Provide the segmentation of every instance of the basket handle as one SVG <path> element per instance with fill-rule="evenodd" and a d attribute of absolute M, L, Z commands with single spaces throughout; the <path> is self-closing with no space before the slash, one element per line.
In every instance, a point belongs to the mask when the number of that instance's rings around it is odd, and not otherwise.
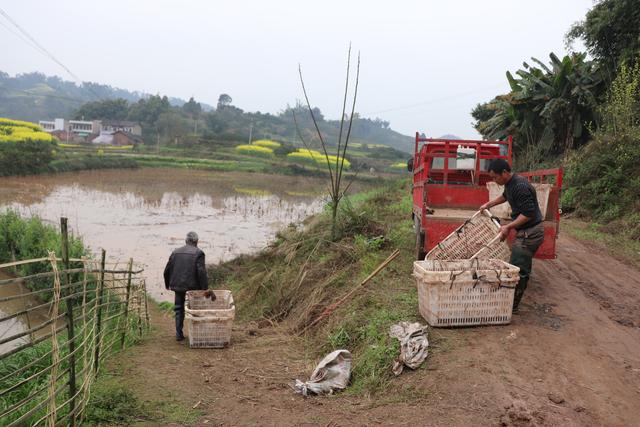
<path fill-rule="evenodd" d="M 487 247 L 491 245 L 497 241 L 500 237 L 500 234 L 498 234 L 490 241 L 485 245 L 482 246 Z M 480 250 L 470 258 L 471 260 L 476 259 L 479 254 L 482 251 Z"/>
<path fill-rule="evenodd" d="M 501 224 L 500 218 L 492 214 L 490 210 L 489 209 L 485 209 L 478 212 L 478 213 L 482 212 L 481 213 L 489 218 L 498 226 L 502 225 Z"/>

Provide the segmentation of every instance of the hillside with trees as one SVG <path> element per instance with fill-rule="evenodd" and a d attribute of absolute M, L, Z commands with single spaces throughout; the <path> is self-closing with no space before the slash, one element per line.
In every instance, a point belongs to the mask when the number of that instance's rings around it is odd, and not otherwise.
<path fill-rule="evenodd" d="M 50 119 L 57 117 L 69 117 L 84 103 L 92 101 L 122 98 L 130 102 L 135 102 L 151 95 L 145 93 L 118 88 L 107 85 L 91 82 L 84 82 L 80 85 L 60 78 L 56 76 L 47 76 L 38 72 L 20 74 L 13 77 L 4 72 L 0 71 L 0 116 L 35 122 L 39 120 Z M 169 97 L 169 102 L 175 106 L 181 106 L 186 102 L 179 98 Z M 204 105 L 204 109 L 212 109 L 210 105 Z"/>
<path fill-rule="evenodd" d="M 35 121 L 63 117 L 90 120 L 129 120 L 141 122 L 146 142 L 179 145 L 209 144 L 215 141 L 246 141 L 259 138 L 275 139 L 292 143 L 299 140 L 292 113 L 296 112 L 300 131 L 311 140 L 312 146 L 315 133 L 307 108 L 301 105 L 287 106 L 277 113 L 246 112 L 233 104 L 233 96 L 225 93 L 221 94 L 215 107 L 191 99 L 187 101 L 166 96 L 134 92 L 95 83 L 86 82 L 80 85 L 54 77 L 48 77 L 40 73 L 29 73 L 12 77 L 0 71 L 0 116 L 22 120 Z M 353 142 L 384 145 L 406 152 L 413 152 L 413 139 L 392 130 L 389 122 L 378 118 L 371 119 L 358 116 L 354 119 Z M 339 130 L 339 120 L 328 120 L 317 107 L 315 112 L 323 132 L 332 138 Z"/>

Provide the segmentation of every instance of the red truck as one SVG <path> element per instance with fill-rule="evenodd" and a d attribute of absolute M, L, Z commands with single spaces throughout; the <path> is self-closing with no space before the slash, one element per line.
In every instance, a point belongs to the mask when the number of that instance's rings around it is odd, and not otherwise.
<path fill-rule="evenodd" d="M 416 238 L 416 259 L 423 259 L 430 250 L 473 215 L 481 205 L 490 199 L 490 191 L 487 185 L 492 181 L 487 170 L 490 159 L 502 158 L 512 164 L 513 142 L 510 136 L 504 141 L 437 139 L 425 138 L 416 133 L 414 156 L 409 162 L 409 170 L 413 172 L 413 216 Z M 528 172 L 515 172 L 521 175 L 527 177 L 536 189 L 544 218 L 545 240 L 534 257 L 542 259 L 552 259 L 556 257 L 556 241 L 559 230 L 560 212 L 559 204 L 563 173 L 561 168 Z M 503 206 L 500 217 L 503 224 L 511 220 L 506 212 L 509 206 Z M 513 229 L 508 241 L 511 243 L 516 235 Z M 490 184 L 493 192 L 499 190 L 495 184 Z M 490 209 L 495 213 L 498 207 Z M 543 189 L 542 193 L 537 191 Z"/>

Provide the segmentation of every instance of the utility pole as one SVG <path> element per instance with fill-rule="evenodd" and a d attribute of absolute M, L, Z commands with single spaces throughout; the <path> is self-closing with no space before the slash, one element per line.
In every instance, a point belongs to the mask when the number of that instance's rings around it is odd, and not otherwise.
<path fill-rule="evenodd" d="M 249 142 L 247 143 L 251 144 L 252 138 L 252 121 L 251 119 L 250 125 Z"/>

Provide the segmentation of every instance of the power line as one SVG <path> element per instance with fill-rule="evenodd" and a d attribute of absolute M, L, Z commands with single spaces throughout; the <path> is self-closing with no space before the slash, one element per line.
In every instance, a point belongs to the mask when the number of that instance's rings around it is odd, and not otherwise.
<path fill-rule="evenodd" d="M 0 15 L 4 16 L 8 21 L 12 24 L 26 37 L 32 42 L 34 46 L 38 48 L 41 52 L 48 57 L 53 61 L 60 66 L 79 83 L 83 84 L 82 80 L 75 74 L 65 65 L 60 61 L 50 52 L 45 48 L 33 37 L 23 28 L 14 20 L 0 7 Z M 97 98 L 102 99 L 89 87 L 85 88 Z"/>
<path fill-rule="evenodd" d="M 492 89 L 503 86 L 503 83 L 494 85 L 465 92 L 453 95 L 451 95 L 414 104 L 405 105 L 377 111 L 362 113 L 364 115 L 370 116 L 374 114 L 410 109 L 423 106 L 440 102 L 464 96 L 475 93 L 478 93 L 490 89 Z"/>
<path fill-rule="evenodd" d="M 89 101 L 83 100 L 79 98 L 66 97 L 62 95 L 48 94 L 39 94 L 30 92 L 26 90 L 14 89 L 7 89 L 6 96 L 11 96 L 11 92 L 19 92 L 24 93 L 33 97 L 43 97 L 50 98 L 67 100 L 77 102 L 83 104 Z"/>
<path fill-rule="evenodd" d="M 0 24 L 22 41 L 27 44 L 32 48 L 40 53 L 43 53 L 39 48 L 30 42 L 23 36 L 12 28 L 7 25 L 4 21 L 0 21 Z"/>

